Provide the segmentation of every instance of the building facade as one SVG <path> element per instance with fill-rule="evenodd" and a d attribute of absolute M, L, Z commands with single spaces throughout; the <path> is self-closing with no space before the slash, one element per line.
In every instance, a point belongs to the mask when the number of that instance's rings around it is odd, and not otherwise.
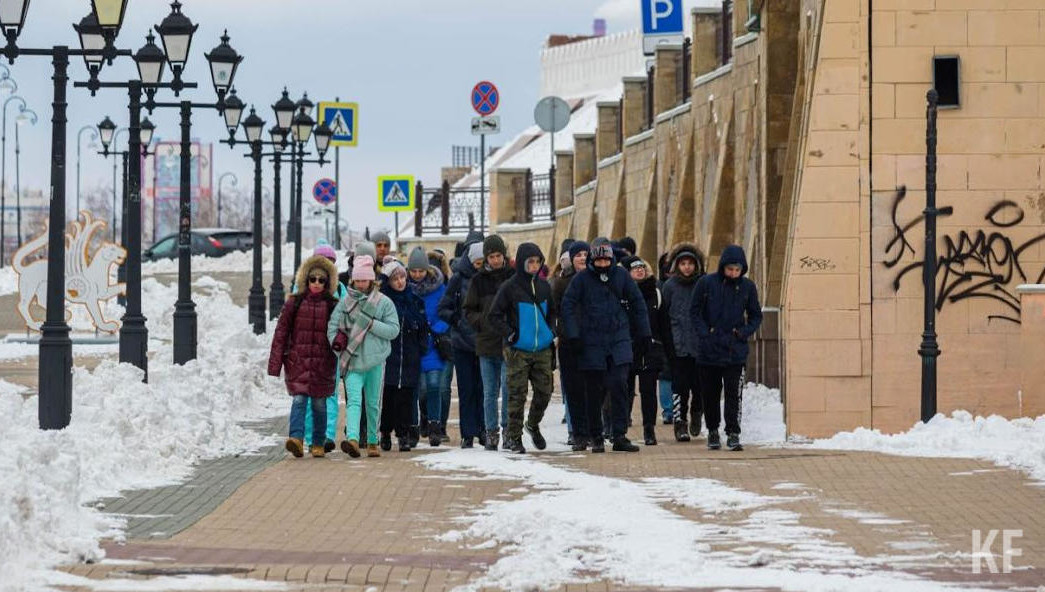
<path fill-rule="evenodd" d="M 659 47 L 652 76 L 623 77 L 620 100 L 599 101 L 596 129 L 573 135 L 570 150 L 557 152 L 555 219 L 534 223 L 519 202 L 527 200 L 526 169 L 502 168 L 490 172 L 491 225 L 512 243 L 535 239 L 551 254 L 565 237 L 632 236 L 648 261 L 682 240 L 698 242 L 714 267 L 725 244 L 743 244 L 768 314 L 752 376 L 783 387 L 789 433 L 818 437 L 861 426 L 904 431 L 919 419 L 923 301 L 922 270 L 926 176 L 926 92 L 935 85 L 948 104 L 939 110 L 937 202 L 948 211 L 939 220 L 936 322 L 940 345 L 938 410 L 1014 416 L 1045 414 L 1045 316 L 1037 287 L 1045 276 L 1045 0 L 756 0 L 692 11 L 692 47 Z"/>

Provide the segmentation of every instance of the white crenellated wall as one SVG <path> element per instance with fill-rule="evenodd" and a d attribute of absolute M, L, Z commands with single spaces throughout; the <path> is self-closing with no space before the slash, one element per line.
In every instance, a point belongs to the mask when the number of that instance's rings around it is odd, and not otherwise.
<path fill-rule="evenodd" d="M 590 94 L 593 89 L 609 88 L 619 85 L 622 77 L 644 72 L 646 60 L 642 53 L 642 34 L 638 29 L 541 50 L 541 96 L 555 95 L 565 97 Z"/>

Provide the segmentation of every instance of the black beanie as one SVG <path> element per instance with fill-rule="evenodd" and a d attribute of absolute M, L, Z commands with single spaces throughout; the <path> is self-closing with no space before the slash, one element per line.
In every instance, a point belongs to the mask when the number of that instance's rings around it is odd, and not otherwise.
<path fill-rule="evenodd" d="M 493 253 L 500 253 L 506 257 L 507 257 L 507 248 L 503 240 L 497 235 L 489 235 L 483 242 L 483 255 L 486 257 Z"/>

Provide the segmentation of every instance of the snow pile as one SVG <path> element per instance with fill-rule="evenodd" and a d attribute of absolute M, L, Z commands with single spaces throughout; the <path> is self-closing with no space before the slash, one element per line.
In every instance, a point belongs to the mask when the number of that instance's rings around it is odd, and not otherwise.
<path fill-rule="evenodd" d="M 193 273 L 204 272 L 218 272 L 222 271 L 251 273 L 253 268 L 253 251 L 233 251 L 221 257 L 209 257 L 205 255 L 193 255 L 191 264 Z M 142 276 L 160 274 L 178 274 L 178 258 L 142 262 Z M 284 274 L 292 274 L 294 247 L 293 243 L 283 244 L 281 259 Z M 262 268 L 265 273 L 272 272 L 274 249 L 270 246 L 262 246 Z M 305 248 L 301 251 L 303 259 L 311 255 L 311 249 Z M 339 252 L 339 259 L 343 258 Z"/>
<path fill-rule="evenodd" d="M 772 389 L 761 384 L 747 383 L 743 389 L 742 396 L 741 419 L 742 439 L 743 443 L 780 443 L 785 441 L 787 432 L 784 420 L 784 407 L 779 389 Z M 725 418 L 724 411 L 721 417 Z"/>
<path fill-rule="evenodd" d="M 501 556 L 483 576 L 459 589 L 472 591 L 487 587 L 511 590 L 553 589 L 563 585 L 607 580 L 627 586 L 708 587 L 758 587 L 802 591 L 950 590 L 959 586 L 923 581 L 909 574 L 881 569 L 880 560 L 862 558 L 849 548 L 830 539 L 831 531 L 799 525 L 799 514 L 760 506 L 787 502 L 795 498 L 758 496 L 713 480 L 659 479 L 640 482 L 591 474 L 555 466 L 533 456 L 523 457 L 454 449 L 414 459 L 433 470 L 474 472 L 488 478 L 520 480 L 533 492 L 517 500 L 493 500 L 459 520 L 468 526 L 439 536 L 442 541 L 468 543 L 473 548 L 500 547 Z M 665 506 L 670 502 L 704 511 L 703 520 L 689 520 Z M 732 526 L 717 523 L 725 514 L 752 511 L 746 518 L 737 515 Z M 733 550 L 712 550 L 709 543 L 734 546 Z"/>
<path fill-rule="evenodd" d="M 876 430 L 861 428 L 801 445 L 824 449 L 871 451 L 908 456 L 970 458 L 992 461 L 1000 466 L 1021 469 L 1037 481 L 1045 482 L 1045 414 L 1036 419 L 1020 418 L 1011 420 L 995 415 L 989 417 L 975 416 L 960 409 L 949 416 L 938 414 L 927 423 L 916 423 L 909 431 L 891 436 Z"/>
<path fill-rule="evenodd" d="M 5 454 L 0 456 L 0 474 L 5 478 L 0 493 L 0 583 L 0 591 L 17 590 L 56 577 L 48 568 L 66 562 L 100 558 L 99 538 L 119 535 L 121 520 L 84 505 L 99 498 L 118 495 L 121 490 L 170 484 L 186 478 L 197 460 L 256 450 L 270 440 L 236 423 L 285 413 L 285 393 L 280 381 L 264 375 L 270 336 L 254 336 L 248 328 L 246 311 L 230 302 L 227 285 L 202 277 L 197 283 L 211 288 L 196 298 L 199 316 L 199 359 L 181 367 L 171 365 L 171 346 L 158 347 L 150 363 L 149 384 L 142 384 L 139 369 L 105 360 L 93 371 L 74 368 L 72 422 L 62 431 L 38 431 L 36 396 L 23 400 L 23 396 L 0 392 L 0 433 L 4 433 Z M 169 340 L 176 287 L 148 279 L 143 284 L 143 300 L 152 338 Z"/>

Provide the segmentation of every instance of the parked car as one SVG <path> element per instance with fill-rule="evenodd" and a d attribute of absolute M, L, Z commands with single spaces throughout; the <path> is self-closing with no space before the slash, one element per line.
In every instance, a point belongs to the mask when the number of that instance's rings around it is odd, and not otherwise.
<path fill-rule="evenodd" d="M 233 229 L 211 228 L 204 228 L 191 230 L 191 251 L 193 255 L 201 254 L 210 257 L 220 257 L 235 251 L 247 251 L 253 248 L 252 232 Z M 142 253 L 142 261 L 152 261 L 177 258 L 178 254 L 178 234 L 174 233 L 164 237 Z"/>

